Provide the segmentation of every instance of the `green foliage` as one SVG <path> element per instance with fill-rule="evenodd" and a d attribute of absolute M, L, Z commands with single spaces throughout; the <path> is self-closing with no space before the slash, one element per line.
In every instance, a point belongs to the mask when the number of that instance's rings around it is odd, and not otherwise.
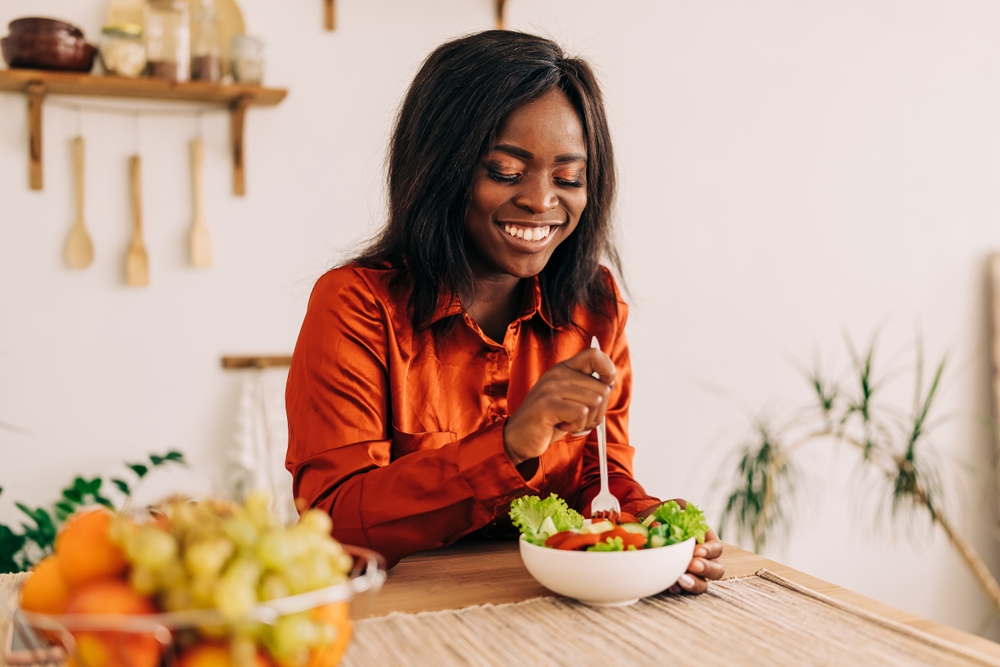
<path fill-rule="evenodd" d="M 671 500 L 657 507 L 652 516 L 660 525 L 649 528 L 650 536 L 658 535 L 666 539 L 666 545 L 679 543 L 694 537 L 698 543 L 703 543 L 709 527 L 701 510 L 691 502 L 683 510 L 676 501 Z"/>
<path fill-rule="evenodd" d="M 542 544 L 546 538 L 558 532 L 580 528 L 583 524 L 583 516 L 568 506 L 566 501 L 552 494 L 544 500 L 536 496 L 524 496 L 513 501 L 510 510 L 511 521 L 531 543 Z"/>
<path fill-rule="evenodd" d="M 52 552 L 59 527 L 78 509 L 99 504 L 115 512 L 116 506 L 101 490 L 106 488 L 102 476 L 89 479 L 78 476 L 65 488 L 61 490 L 59 499 L 49 508 L 32 508 L 15 501 L 15 506 L 27 519 L 20 524 L 20 533 L 8 526 L 0 523 L 0 573 L 19 572 L 27 570 L 44 557 Z M 149 466 L 144 463 L 125 463 L 126 467 L 137 477 L 136 481 L 131 484 L 119 478 L 111 478 L 111 482 L 122 495 L 126 505 L 133 494 L 137 483 L 152 469 L 171 464 L 185 465 L 182 452 L 171 451 L 162 456 L 149 455 Z"/>
<path fill-rule="evenodd" d="M 789 530 L 788 512 L 797 473 L 789 464 L 789 458 L 796 448 L 818 439 L 849 444 L 857 448 L 861 455 L 861 466 L 877 472 L 877 477 L 889 481 L 893 514 L 902 509 L 925 508 L 933 521 L 940 518 L 940 484 L 937 471 L 928 464 L 924 450 L 929 418 L 945 368 L 945 360 L 938 363 L 927 391 L 923 390 L 924 369 L 922 349 L 918 339 L 915 369 L 915 387 L 912 413 L 908 415 L 877 400 L 883 384 L 895 373 L 876 374 L 876 340 L 875 336 L 860 354 L 847 342 L 852 365 L 850 382 L 844 385 L 828 380 L 819 371 L 807 374 L 819 418 L 785 424 L 780 431 L 766 424 L 757 425 L 749 443 L 742 446 L 734 477 L 734 488 L 730 493 L 722 516 L 722 528 L 732 526 L 740 539 L 749 537 L 759 552 L 775 529 Z M 777 441 L 774 432 L 798 434 L 789 444 Z"/>

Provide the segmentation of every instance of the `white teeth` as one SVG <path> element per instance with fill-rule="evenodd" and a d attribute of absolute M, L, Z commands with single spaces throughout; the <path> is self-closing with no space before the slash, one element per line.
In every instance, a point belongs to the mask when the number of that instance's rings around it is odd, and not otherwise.
<path fill-rule="evenodd" d="M 534 228 L 521 228 L 510 225 L 504 225 L 504 231 L 514 237 L 520 238 L 529 241 L 538 241 L 547 237 L 550 233 L 552 227 Z"/>

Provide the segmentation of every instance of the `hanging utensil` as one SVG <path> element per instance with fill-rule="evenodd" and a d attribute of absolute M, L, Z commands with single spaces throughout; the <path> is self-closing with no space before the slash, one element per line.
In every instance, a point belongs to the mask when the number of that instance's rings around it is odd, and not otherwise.
<path fill-rule="evenodd" d="M 203 143 L 200 137 L 192 140 L 190 145 L 191 154 L 194 217 L 190 232 L 190 260 L 192 265 L 199 268 L 206 268 L 212 265 L 212 250 L 209 230 L 205 222 L 203 206 Z"/>
<path fill-rule="evenodd" d="M 72 140 L 73 154 L 73 165 L 75 188 L 76 217 L 67 239 L 65 250 L 65 256 L 67 263 L 72 269 L 85 269 L 93 262 L 93 243 L 84 223 L 84 196 L 85 182 L 84 178 L 85 156 L 84 137 L 77 136 Z"/>
<path fill-rule="evenodd" d="M 141 172 L 141 160 L 138 154 L 130 156 L 129 172 L 133 224 L 132 237 L 127 251 L 126 262 L 126 283 L 130 286 L 147 286 L 149 282 L 148 255 L 143 241 L 142 230 Z"/>

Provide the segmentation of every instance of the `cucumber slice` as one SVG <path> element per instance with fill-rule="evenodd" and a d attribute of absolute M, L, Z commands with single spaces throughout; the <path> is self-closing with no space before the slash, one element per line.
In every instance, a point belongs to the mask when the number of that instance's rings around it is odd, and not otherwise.
<path fill-rule="evenodd" d="M 642 525 L 648 528 L 655 520 L 655 517 L 651 514 L 642 520 Z"/>
<path fill-rule="evenodd" d="M 658 535 L 654 535 L 649 538 L 649 548 L 655 548 L 662 547 L 666 545 L 667 541 L 665 537 Z"/>
<path fill-rule="evenodd" d="M 579 532 L 582 534 L 600 534 L 612 530 L 614 526 L 610 521 L 604 520 L 590 523 L 583 526 Z"/>
<path fill-rule="evenodd" d="M 620 525 L 621 528 L 627 532 L 641 535 L 648 540 L 649 537 L 649 532 L 648 528 L 639 523 L 625 523 Z"/>

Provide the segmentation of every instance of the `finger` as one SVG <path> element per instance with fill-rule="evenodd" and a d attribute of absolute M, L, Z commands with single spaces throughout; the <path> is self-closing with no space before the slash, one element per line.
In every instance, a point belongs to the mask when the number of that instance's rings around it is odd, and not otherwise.
<path fill-rule="evenodd" d="M 682 590 L 679 585 L 675 583 L 675 584 L 670 587 L 667 589 L 669 593 L 676 595 L 681 594 Z"/>
<path fill-rule="evenodd" d="M 724 545 L 711 529 L 706 534 L 706 538 L 704 543 L 696 546 L 693 556 L 713 560 L 719 558 L 723 552 Z"/>
<path fill-rule="evenodd" d="M 718 580 L 724 575 L 725 569 L 724 565 L 717 561 L 712 561 L 699 558 L 694 558 L 689 565 L 688 572 L 695 574 L 705 579 L 714 580 Z"/>
<path fill-rule="evenodd" d="M 582 431 L 587 429 L 590 421 L 590 409 L 582 403 L 557 397 L 552 397 L 545 401 L 544 409 L 555 428 L 561 431 L 570 432 Z"/>
<path fill-rule="evenodd" d="M 565 366 L 588 376 L 596 372 L 601 382 L 607 385 L 612 383 L 616 374 L 616 368 L 608 356 L 598 349 L 589 348 L 561 363 Z"/>
<path fill-rule="evenodd" d="M 604 417 L 607 407 L 607 397 L 609 390 L 606 385 L 602 385 L 595 380 L 589 379 L 598 389 L 594 390 L 590 387 L 574 383 L 565 383 L 551 388 L 555 396 L 561 399 L 578 403 L 584 405 L 588 410 L 587 420 L 583 426 L 573 430 L 578 431 L 590 430 L 595 427 Z"/>
<path fill-rule="evenodd" d="M 705 592 L 708 588 L 708 583 L 701 577 L 685 573 L 680 576 L 677 583 L 684 591 L 693 594 L 700 594 Z"/>

